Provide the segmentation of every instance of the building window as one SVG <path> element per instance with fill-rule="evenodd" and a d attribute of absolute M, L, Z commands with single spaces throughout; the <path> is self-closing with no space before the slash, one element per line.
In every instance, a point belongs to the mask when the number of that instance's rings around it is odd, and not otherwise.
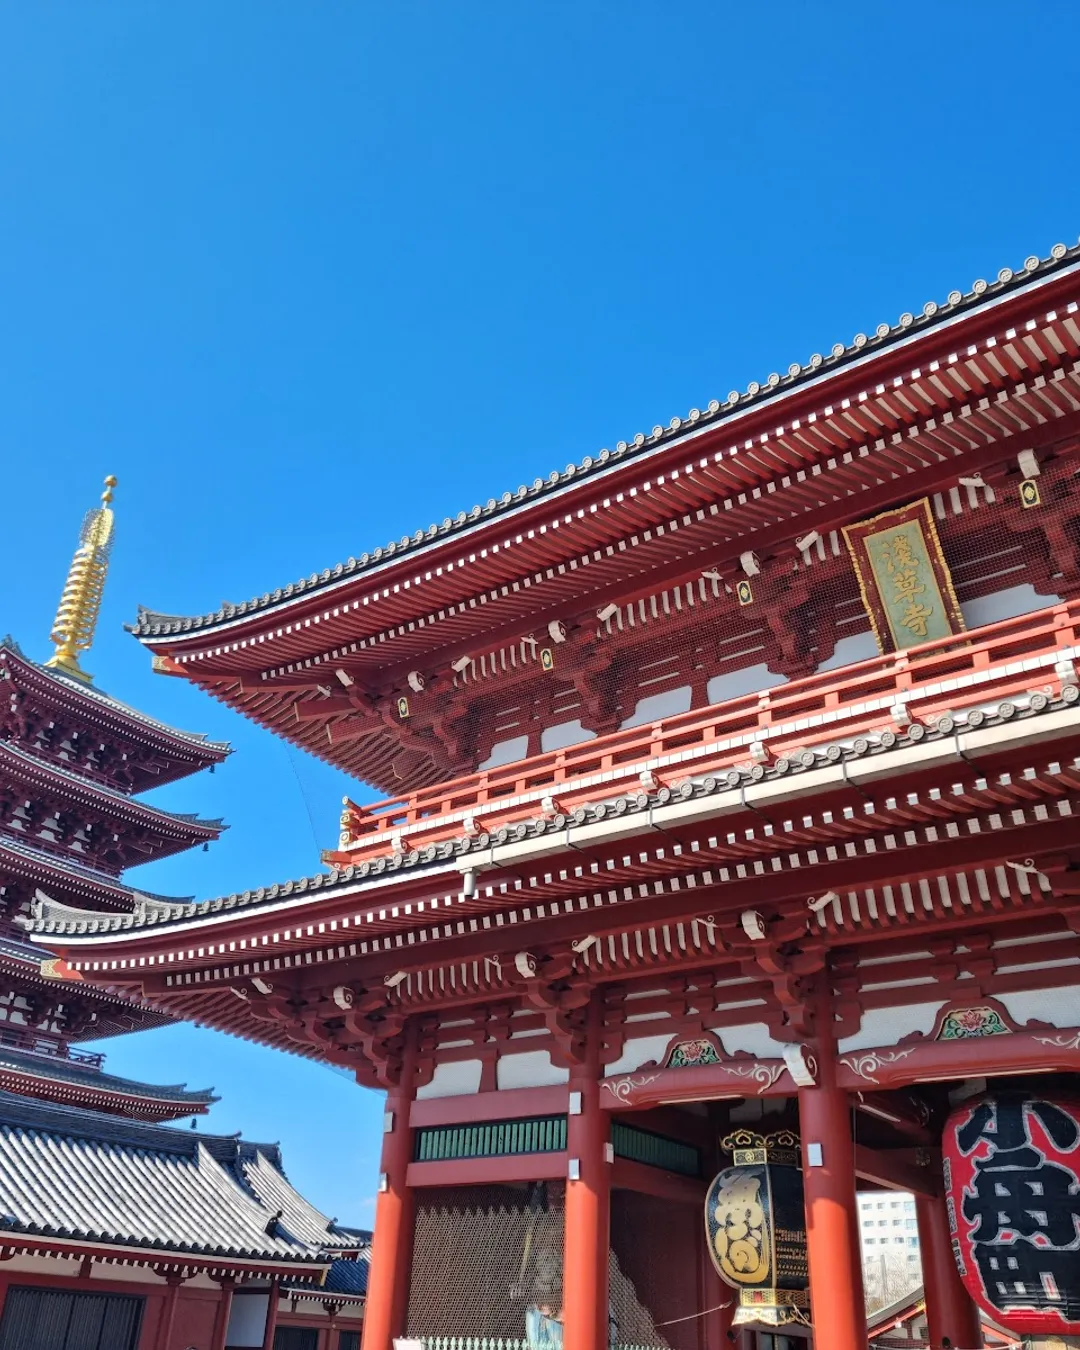
<path fill-rule="evenodd" d="M 136 1296 L 82 1293 L 32 1287 L 14 1287 L 9 1289 L 0 1319 L 0 1350 L 136 1350 L 145 1299 Z"/>
<path fill-rule="evenodd" d="M 360 1350 L 360 1332 L 344 1330 L 340 1332 L 337 1350 Z"/>

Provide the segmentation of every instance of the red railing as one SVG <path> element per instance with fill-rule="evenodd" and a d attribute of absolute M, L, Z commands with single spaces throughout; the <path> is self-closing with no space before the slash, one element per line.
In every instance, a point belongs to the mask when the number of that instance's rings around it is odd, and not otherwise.
<path fill-rule="evenodd" d="M 46 1058 L 63 1060 L 99 1070 L 105 1061 L 105 1054 L 82 1050 L 62 1041 L 58 1041 L 29 1028 L 8 1026 L 0 1028 L 0 1045 L 16 1049 Z"/>
<path fill-rule="evenodd" d="M 913 721 L 929 723 L 946 714 L 1036 691 L 1057 693 L 1065 680 L 1057 665 L 1066 658 L 1068 680 L 1080 616 L 1080 600 L 1062 603 L 961 634 L 800 679 L 776 687 L 484 771 L 367 806 L 347 805 L 345 831 L 350 841 L 326 858 L 340 865 L 458 837 L 468 829 L 489 831 L 539 814 L 546 796 L 550 807 L 565 814 L 582 804 L 636 789 L 645 770 L 662 784 L 754 762 L 777 759 L 817 745 L 883 731 Z"/>

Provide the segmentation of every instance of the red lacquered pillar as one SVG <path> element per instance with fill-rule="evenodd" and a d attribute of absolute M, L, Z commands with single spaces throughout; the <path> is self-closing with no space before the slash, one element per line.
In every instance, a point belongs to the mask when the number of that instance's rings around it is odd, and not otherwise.
<path fill-rule="evenodd" d="M 276 1334 L 279 1303 L 279 1280 L 275 1277 L 271 1282 L 268 1297 L 267 1317 L 265 1326 L 262 1350 L 273 1350 Z"/>
<path fill-rule="evenodd" d="M 169 1273 L 166 1277 L 167 1288 L 158 1329 L 156 1341 L 157 1350 L 168 1350 L 172 1334 L 180 1288 L 184 1282 L 184 1277 Z"/>
<path fill-rule="evenodd" d="M 929 1338 L 930 1344 L 936 1350 L 947 1341 L 955 1350 L 978 1350 L 983 1344 L 978 1310 L 965 1289 L 954 1259 L 944 1196 L 919 1196 L 915 1200 Z"/>
<path fill-rule="evenodd" d="M 405 1334 L 414 1229 L 415 1200 L 407 1184 L 407 1170 L 412 1158 L 412 1134 L 410 1115 L 414 1094 L 415 1066 L 415 1039 L 407 1027 L 400 1082 L 387 1095 L 379 1188 L 376 1204 L 372 1251 L 362 1335 L 362 1350 L 391 1350 L 393 1339 Z"/>
<path fill-rule="evenodd" d="M 610 1200 L 609 1121 L 600 1104 L 601 1079 L 600 1048 L 602 1036 L 601 1007 L 595 994 L 587 1010 L 584 1063 L 571 1074 L 568 1125 L 568 1178 L 566 1186 L 563 1285 L 564 1350 L 608 1350 L 608 1254 L 610 1242 Z"/>
<path fill-rule="evenodd" d="M 216 1313 L 211 1345 L 212 1350 L 225 1350 L 228 1327 L 235 1284 L 235 1280 L 230 1277 L 224 1277 L 219 1281 L 221 1288 L 221 1294 Z"/>
<path fill-rule="evenodd" d="M 828 986 L 823 982 L 815 1005 L 815 1025 L 818 1064 L 816 1086 L 800 1088 L 798 1094 L 810 1284 L 811 1312 L 815 1344 L 826 1350 L 867 1350 L 867 1326 L 863 1290 L 850 1103 L 847 1094 L 836 1086 L 837 1054 Z"/>

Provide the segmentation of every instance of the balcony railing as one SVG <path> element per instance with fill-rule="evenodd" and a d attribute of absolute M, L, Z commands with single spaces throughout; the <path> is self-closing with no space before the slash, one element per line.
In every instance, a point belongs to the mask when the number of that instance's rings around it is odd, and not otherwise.
<path fill-rule="evenodd" d="M 62 1060 L 88 1068 L 101 1069 L 105 1059 L 105 1054 L 79 1049 L 63 1041 L 58 1041 L 29 1028 L 13 1026 L 0 1027 L 0 1047 L 9 1047 L 47 1059 Z"/>
<path fill-rule="evenodd" d="M 1055 695 L 1078 680 L 1073 666 L 1080 620 L 1079 599 L 959 634 L 793 681 L 786 684 L 439 784 L 367 806 L 347 804 L 343 846 L 326 858 L 342 866 L 483 831 L 490 833 L 544 813 L 571 816 L 576 806 L 638 789 L 642 781 L 664 785 L 738 766 L 790 758 L 824 744 L 871 737 L 915 723 L 933 724 L 946 715 L 965 714 L 1026 694 Z"/>

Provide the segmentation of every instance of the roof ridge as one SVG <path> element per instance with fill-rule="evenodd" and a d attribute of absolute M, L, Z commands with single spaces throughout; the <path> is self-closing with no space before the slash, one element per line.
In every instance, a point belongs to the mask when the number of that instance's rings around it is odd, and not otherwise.
<path fill-rule="evenodd" d="M 154 638 L 202 629 L 261 610 L 284 599 L 318 590 L 345 575 L 371 570 L 427 544 L 463 531 L 480 521 L 555 492 L 580 475 L 594 475 L 672 441 L 691 429 L 722 421 L 731 413 L 764 403 L 778 393 L 854 362 L 867 354 L 892 347 L 914 333 L 929 330 L 961 313 L 971 311 L 1027 284 L 1034 276 L 1060 271 L 1080 258 L 1080 247 L 1056 243 L 1045 260 L 1030 254 L 1019 271 L 1001 268 L 995 281 L 976 280 L 969 293 L 951 290 L 944 305 L 929 300 L 918 316 L 906 311 L 895 324 L 880 323 L 872 336 L 859 332 L 850 344 L 835 343 L 827 356 L 815 352 L 806 363 L 792 362 L 785 376 L 773 371 L 763 383 L 751 380 L 745 392 L 731 391 L 725 401 L 712 399 L 705 410 L 694 408 L 684 417 L 673 417 L 667 426 L 656 425 L 650 434 L 639 432 L 630 441 L 620 440 L 613 451 L 606 448 L 542 479 L 488 502 L 409 535 L 297 581 L 237 604 L 225 602 L 216 611 L 196 616 L 172 616 L 139 605 L 135 622 L 127 627 L 135 636 Z"/>

